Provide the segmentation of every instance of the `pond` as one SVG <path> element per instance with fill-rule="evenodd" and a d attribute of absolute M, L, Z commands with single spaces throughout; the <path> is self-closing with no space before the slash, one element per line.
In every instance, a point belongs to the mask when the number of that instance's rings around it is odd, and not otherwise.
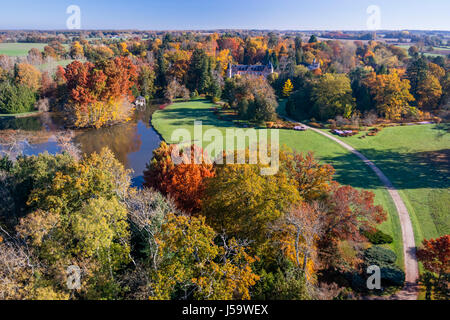
<path fill-rule="evenodd" d="M 100 152 L 102 148 L 108 147 L 127 169 L 132 169 L 133 186 L 141 187 L 143 180 L 143 172 L 146 168 L 146 164 L 151 160 L 153 150 L 157 148 L 161 141 L 159 134 L 155 131 L 151 125 L 151 116 L 159 107 L 158 103 L 146 107 L 145 110 L 136 111 L 132 120 L 126 123 L 98 129 L 74 130 L 75 135 L 73 140 L 80 149 L 83 154 L 90 154 L 94 152 Z M 36 155 L 46 151 L 52 154 L 58 153 L 61 150 L 57 143 L 55 134 L 64 130 L 64 122 L 61 116 L 49 113 L 45 113 L 37 116 L 22 118 L 15 118 L 0 119 L 0 134 L 8 132 L 13 134 L 19 130 L 24 133 L 29 137 L 23 147 L 23 153 L 26 155 Z"/>

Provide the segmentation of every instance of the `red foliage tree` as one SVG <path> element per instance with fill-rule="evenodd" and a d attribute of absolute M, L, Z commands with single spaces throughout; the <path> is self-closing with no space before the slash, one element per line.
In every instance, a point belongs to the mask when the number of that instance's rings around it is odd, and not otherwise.
<path fill-rule="evenodd" d="M 365 191 L 359 191 L 349 186 L 341 186 L 336 183 L 332 183 L 331 191 L 328 198 L 325 203 L 326 212 L 323 223 L 324 229 L 322 237 L 318 240 L 319 256 L 322 264 L 325 269 L 332 269 L 344 271 L 356 267 L 359 261 L 356 256 L 351 257 L 347 254 L 352 251 L 358 252 L 360 242 L 366 240 L 362 233 L 364 231 L 373 231 L 378 224 L 386 220 L 387 216 L 382 207 L 374 205 L 374 199 L 375 195 L 371 192 Z M 344 244 L 351 246 L 352 250 L 348 251 L 341 249 Z"/>
<path fill-rule="evenodd" d="M 450 235 L 446 235 L 436 239 L 424 240 L 421 248 L 417 252 L 417 258 L 422 262 L 424 267 L 428 270 L 439 275 L 442 275 L 446 273 L 450 273 Z"/>
<path fill-rule="evenodd" d="M 366 231 L 373 230 L 377 224 L 381 223 L 387 219 L 386 213 L 381 206 L 375 206 L 374 203 L 375 194 L 368 191 L 359 191 L 349 186 L 341 186 L 335 183 L 332 185 L 332 191 L 327 203 L 330 211 L 326 218 L 326 233 L 330 236 L 342 240 L 354 240 L 356 241 L 364 239 L 360 231 Z"/>

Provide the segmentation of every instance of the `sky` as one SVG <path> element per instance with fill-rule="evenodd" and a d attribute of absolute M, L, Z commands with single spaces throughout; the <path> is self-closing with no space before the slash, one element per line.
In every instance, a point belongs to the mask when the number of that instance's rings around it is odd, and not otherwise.
<path fill-rule="evenodd" d="M 81 29 L 127 29 L 150 30 L 174 30 L 245 29 L 300 30 L 366 30 L 369 16 L 367 9 L 371 4 L 380 7 L 380 29 L 399 30 L 403 29 L 426 30 L 450 30 L 450 0 L 276 0 L 149 0 L 145 1 L 131 0 L 11 0 L 0 0 L 0 29 L 34 29 L 57 30 L 66 29 L 66 22 L 70 15 L 66 13 L 67 6 L 78 5 L 81 12 Z"/>

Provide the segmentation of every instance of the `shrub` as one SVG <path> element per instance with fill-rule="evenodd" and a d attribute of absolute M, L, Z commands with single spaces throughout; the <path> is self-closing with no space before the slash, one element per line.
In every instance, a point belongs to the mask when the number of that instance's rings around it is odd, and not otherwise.
<path fill-rule="evenodd" d="M 371 232 L 367 231 L 363 232 L 363 235 L 367 238 L 369 242 L 376 245 L 383 244 L 389 244 L 393 242 L 393 237 L 379 230 L 374 231 L 376 232 Z"/>
<path fill-rule="evenodd" d="M 195 99 L 199 98 L 199 94 L 197 90 L 196 90 L 192 92 L 191 93 L 190 95 L 191 99 Z"/>
<path fill-rule="evenodd" d="M 392 251 L 378 246 L 373 246 L 365 250 L 364 255 L 364 259 L 365 263 L 367 266 L 376 265 L 380 267 L 391 266 L 396 262 L 397 258 L 396 254 Z"/>
<path fill-rule="evenodd" d="M 396 266 L 391 266 L 393 267 L 385 267 L 381 268 L 381 277 L 382 285 L 387 286 L 393 286 L 400 287 L 404 285 L 405 279 L 405 273 Z"/>
<path fill-rule="evenodd" d="M 308 124 L 312 127 L 320 129 L 323 127 L 322 125 L 316 122 L 311 122 Z"/>

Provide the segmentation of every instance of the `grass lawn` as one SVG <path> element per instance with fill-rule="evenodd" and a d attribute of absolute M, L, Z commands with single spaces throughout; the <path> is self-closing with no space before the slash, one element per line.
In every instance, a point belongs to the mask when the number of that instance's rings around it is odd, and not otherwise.
<path fill-rule="evenodd" d="M 449 178 L 450 168 L 450 133 L 440 125 L 417 125 L 415 126 L 404 126 L 385 128 L 377 136 L 360 139 L 361 133 L 356 136 L 341 139 L 360 151 L 377 165 L 387 176 L 399 191 L 409 210 L 415 231 L 416 244 L 419 245 L 423 239 L 435 238 L 450 233 L 450 216 L 449 212 L 450 194 L 450 182 Z M 349 164 L 344 159 L 338 163 L 345 167 Z"/>
<path fill-rule="evenodd" d="M 0 43 L 0 54 L 4 54 L 8 56 L 14 57 L 15 56 L 27 56 L 29 51 L 33 48 L 40 49 L 38 50 L 43 51 L 45 46 L 49 45 L 45 43 Z"/>
<path fill-rule="evenodd" d="M 394 243 L 390 246 L 396 253 L 399 258 L 398 262 L 399 266 L 403 267 L 402 245 L 400 223 L 393 203 L 389 195 L 375 174 L 358 158 L 337 144 L 317 133 L 311 131 L 303 132 L 281 129 L 279 133 L 280 137 L 280 144 L 301 152 L 313 151 L 317 158 L 334 166 L 336 170 L 336 180 L 343 184 L 350 185 L 357 188 L 363 188 L 374 192 L 376 196 L 376 203 L 383 205 L 389 214 L 389 219 L 379 228 L 394 237 Z M 173 131 L 181 128 L 189 130 L 193 138 L 194 121 L 202 121 L 204 133 L 207 129 L 219 129 L 225 138 L 226 130 L 235 128 L 231 122 L 218 119 L 211 109 L 214 105 L 205 99 L 173 104 L 163 110 L 159 110 L 154 113 L 152 119 L 152 125 L 161 135 L 167 143 L 179 143 L 171 139 Z M 283 112 L 284 103 L 281 103 L 279 112 Z"/>

